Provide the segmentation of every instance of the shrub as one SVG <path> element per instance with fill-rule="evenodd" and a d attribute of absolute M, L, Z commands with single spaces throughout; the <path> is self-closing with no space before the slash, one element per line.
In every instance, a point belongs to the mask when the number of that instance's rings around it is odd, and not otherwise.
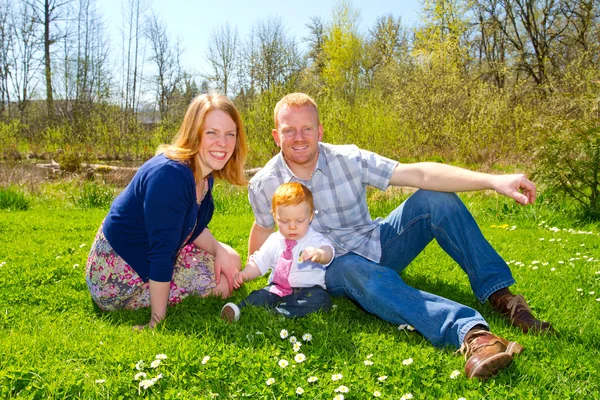
<path fill-rule="evenodd" d="M 105 185 L 99 184 L 95 182 L 84 182 L 80 188 L 79 192 L 72 197 L 73 203 L 80 207 L 85 209 L 94 208 L 108 208 L 112 202 L 115 196 L 115 192 L 113 188 Z"/>
<path fill-rule="evenodd" d="M 77 172 L 81 170 L 81 165 L 83 161 L 83 157 L 77 152 L 72 150 L 66 150 L 58 155 L 57 161 L 60 165 L 61 170 L 68 172 Z"/>
<path fill-rule="evenodd" d="M 23 193 L 17 190 L 10 186 L 4 188 L 0 188 L 0 209 L 4 210 L 13 211 L 24 211 L 29 209 L 29 202 Z"/>
<path fill-rule="evenodd" d="M 559 120 L 544 132 L 547 137 L 536 157 L 536 177 L 553 195 L 565 195 L 577 201 L 584 216 L 590 219 L 600 220 L 600 120 L 586 121 L 569 121 Z"/>

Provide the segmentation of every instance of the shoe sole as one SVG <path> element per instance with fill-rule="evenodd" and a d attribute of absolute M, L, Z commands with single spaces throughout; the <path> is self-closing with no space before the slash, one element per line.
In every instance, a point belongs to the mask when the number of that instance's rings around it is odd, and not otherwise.
<path fill-rule="evenodd" d="M 222 319 L 228 322 L 229 323 L 231 323 L 235 321 L 235 310 L 231 307 L 224 307 L 221 312 L 220 317 Z"/>

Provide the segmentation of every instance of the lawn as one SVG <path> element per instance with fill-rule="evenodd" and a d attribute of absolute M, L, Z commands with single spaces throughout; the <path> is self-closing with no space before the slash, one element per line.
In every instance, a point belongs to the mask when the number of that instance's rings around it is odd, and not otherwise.
<path fill-rule="evenodd" d="M 89 298 L 83 274 L 89 246 L 107 209 L 48 201 L 34 201 L 28 211 L 0 211 L 0 398 L 128 398 L 147 397 L 159 399 L 217 398 L 302 399 L 368 399 L 380 393 L 380 398 L 449 399 L 505 399 L 600 398 L 600 229 L 596 226 L 577 226 L 546 203 L 522 209 L 494 195 L 462 195 L 489 240 L 510 265 L 517 282 L 513 291 L 524 294 L 537 316 L 552 322 L 558 334 L 543 337 L 523 334 L 475 300 L 464 272 L 433 243 L 409 267 L 403 276 L 411 284 L 476 308 L 489 321 L 492 331 L 522 344 L 526 349 L 505 372 L 486 382 L 466 379 L 463 370 L 464 360 L 451 349 L 435 349 L 416 332 L 401 329 L 366 313 L 346 299 L 334 299 L 334 310 L 291 321 L 257 308 L 246 308 L 240 321 L 230 326 L 218 318 L 223 299 L 188 299 L 169 310 L 167 320 L 153 331 L 132 332 L 131 326 L 148 322 L 148 310 L 101 313 Z M 214 235 L 245 255 L 249 230 L 253 219 L 243 193 L 229 193 L 219 198 L 218 213 L 210 224 Z M 398 200 L 395 196 L 372 201 L 372 215 L 384 215 Z M 265 283 L 265 278 L 250 283 L 233 295 L 234 302 Z M 296 353 L 290 340 L 293 335 L 302 345 Z M 307 333 L 313 336 L 311 341 L 301 338 Z"/>

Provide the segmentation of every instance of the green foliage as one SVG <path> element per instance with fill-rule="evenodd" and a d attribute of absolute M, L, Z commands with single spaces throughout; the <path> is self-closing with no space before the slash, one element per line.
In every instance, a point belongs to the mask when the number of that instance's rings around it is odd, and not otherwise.
<path fill-rule="evenodd" d="M 4 188 L 0 187 L 0 210 L 15 211 L 23 211 L 28 210 L 30 206 L 29 202 L 24 194 L 19 190 L 11 186 L 9 186 Z"/>
<path fill-rule="evenodd" d="M 550 125 L 545 132 L 546 138 L 536 157 L 536 175 L 540 180 L 557 199 L 561 196 L 567 196 L 577 201 L 584 216 L 600 221 L 600 120 L 584 121 L 572 121 L 558 120 Z"/>
<path fill-rule="evenodd" d="M 67 150 L 60 152 L 57 158 L 57 161 L 60 165 L 61 170 L 68 172 L 80 172 L 84 158 L 81 153 L 73 149 L 67 149 Z"/>
<path fill-rule="evenodd" d="M 94 182 L 86 181 L 80 186 L 79 190 L 71 195 L 72 202 L 77 206 L 84 209 L 95 208 L 107 209 L 112 202 L 115 196 L 115 189 L 110 186 Z"/>

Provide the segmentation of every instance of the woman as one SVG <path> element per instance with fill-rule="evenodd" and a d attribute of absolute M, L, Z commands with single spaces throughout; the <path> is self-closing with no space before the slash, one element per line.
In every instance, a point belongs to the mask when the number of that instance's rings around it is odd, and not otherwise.
<path fill-rule="evenodd" d="M 171 145 L 163 145 L 158 148 L 157 155 L 142 165 L 126 188 L 114 201 L 96 236 L 86 266 L 86 281 L 93 299 L 100 308 L 106 311 L 152 307 L 149 324 L 135 328 L 153 327 L 165 318 L 167 304 L 176 304 L 189 295 L 205 296 L 212 294 L 228 297 L 232 290 L 233 276 L 240 270 L 240 257 L 232 248 L 217 241 L 206 227 L 212 217 L 214 206 L 212 195 L 213 176 L 238 185 L 246 184 L 243 167 L 247 151 L 245 134 L 239 112 L 228 98 L 217 93 L 197 96 L 190 104 L 178 133 Z"/>

